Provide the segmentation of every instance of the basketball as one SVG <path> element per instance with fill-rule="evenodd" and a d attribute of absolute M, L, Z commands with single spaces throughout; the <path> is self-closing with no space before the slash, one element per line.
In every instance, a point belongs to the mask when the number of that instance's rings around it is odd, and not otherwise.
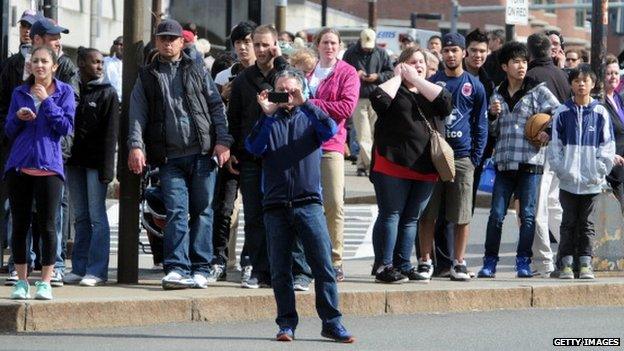
<path fill-rule="evenodd" d="M 542 146 L 541 142 L 537 138 L 540 132 L 545 131 L 549 125 L 551 119 L 550 115 L 543 113 L 538 113 L 529 117 L 525 125 L 525 136 L 531 143 L 537 147 L 541 147 Z"/>

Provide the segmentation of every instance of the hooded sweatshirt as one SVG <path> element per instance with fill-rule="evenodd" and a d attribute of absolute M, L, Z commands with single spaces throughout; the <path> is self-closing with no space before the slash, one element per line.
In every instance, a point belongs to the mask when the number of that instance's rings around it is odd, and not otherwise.
<path fill-rule="evenodd" d="M 579 106 L 570 98 L 554 112 L 552 126 L 552 138 L 547 151 L 551 169 L 556 173 L 560 180 L 560 189 L 575 194 L 599 194 L 606 182 L 605 177 L 612 170 L 615 151 L 615 144 L 609 115 L 605 107 L 596 100 L 591 99 L 587 106 Z"/>

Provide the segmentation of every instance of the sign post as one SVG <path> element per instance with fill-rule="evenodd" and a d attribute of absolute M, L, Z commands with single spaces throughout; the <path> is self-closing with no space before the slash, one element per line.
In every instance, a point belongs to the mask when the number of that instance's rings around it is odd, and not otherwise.
<path fill-rule="evenodd" d="M 505 15 L 505 21 L 506 41 L 512 41 L 515 36 L 515 24 L 528 25 L 528 13 L 529 15 L 528 6 L 528 0 L 508 0 L 506 4 Z"/>

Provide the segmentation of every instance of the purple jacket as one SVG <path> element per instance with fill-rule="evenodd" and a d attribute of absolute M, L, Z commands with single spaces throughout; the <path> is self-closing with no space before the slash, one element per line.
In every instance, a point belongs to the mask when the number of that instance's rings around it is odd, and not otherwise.
<path fill-rule="evenodd" d="M 27 107 L 36 112 L 34 100 L 30 92 L 30 86 L 26 84 L 17 87 L 13 92 L 5 126 L 5 132 L 11 143 L 11 150 L 5 168 L 5 174 L 9 171 L 24 168 L 32 168 L 56 172 L 64 180 L 63 163 L 60 140 L 62 136 L 72 133 L 75 110 L 75 100 L 73 90 L 71 86 L 54 78 L 56 86 L 55 92 L 41 103 L 37 116 L 33 121 L 23 121 L 17 118 L 16 113 L 21 107 Z"/>

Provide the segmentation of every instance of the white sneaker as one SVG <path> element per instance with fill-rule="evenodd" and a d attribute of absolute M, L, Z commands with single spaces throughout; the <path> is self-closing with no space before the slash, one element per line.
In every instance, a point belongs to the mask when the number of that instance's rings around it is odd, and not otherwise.
<path fill-rule="evenodd" d="M 450 271 L 450 280 L 455 281 L 470 281 L 471 278 L 468 272 L 465 261 L 461 262 L 461 263 L 456 260 L 454 260 L 454 264 Z"/>
<path fill-rule="evenodd" d="M 433 274 L 434 269 L 431 260 L 425 261 L 419 260 L 419 263 L 415 272 L 415 280 L 424 281 L 430 281 Z"/>
<path fill-rule="evenodd" d="M 208 280 L 203 274 L 195 273 L 192 278 L 194 282 L 195 283 L 193 287 L 196 288 L 206 289 L 208 286 Z"/>
<path fill-rule="evenodd" d="M 64 276 L 63 281 L 63 282 L 67 284 L 78 284 L 82 281 L 83 277 L 72 272 L 69 273 Z"/>
<path fill-rule="evenodd" d="M 62 287 L 63 285 L 63 273 L 59 270 L 55 269 L 54 272 L 54 273 L 50 281 L 50 285 L 53 287 Z"/>
<path fill-rule="evenodd" d="M 83 286 L 93 287 L 97 285 L 101 285 L 105 283 L 103 279 L 93 275 L 88 274 L 80 281 L 80 285 Z"/>
<path fill-rule="evenodd" d="M 18 280 L 19 280 L 17 271 L 13 270 L 14 271 L 11 271 L 9 276 L 5 281 L 4 285 L 8 286 L 12 286 L 16 284 Z"/>
<path fill-rule="evenodd" d="M 193 287 L 197 283 L 191 278 L 183 278 L 178 272 L 172 271 L 165 276 L 161 281 L 161 284 L 164 290 L 179 289 L 184 289 Z"/>

